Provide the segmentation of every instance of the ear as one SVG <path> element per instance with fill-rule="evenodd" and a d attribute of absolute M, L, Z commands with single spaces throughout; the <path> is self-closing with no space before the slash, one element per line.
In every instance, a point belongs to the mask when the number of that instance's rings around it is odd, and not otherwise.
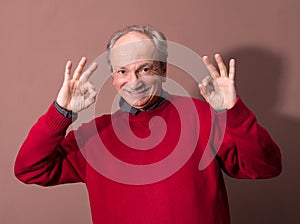
<path fill-rule="evenodd" d="M 113 72 L 112 74 L 111 72 L 112 84 L 113 85 L 115 86 L 115 80 Z"/>
<path fill-rule="evenodd" d="M 161 77 L 161 81 L 164 82 L 166 82 L 166 72 L 164 73 L 162 73 Z"/>
<path fill-rule="evenodd" d="M 166 63 L 162 68 L 162 82 L 166 82 L 167 70 L 167 68 Z"/>

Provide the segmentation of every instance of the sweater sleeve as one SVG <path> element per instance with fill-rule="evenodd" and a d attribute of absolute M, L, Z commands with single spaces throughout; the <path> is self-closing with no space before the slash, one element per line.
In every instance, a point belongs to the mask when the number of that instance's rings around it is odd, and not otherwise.
<path fill-rule="evenodd" d="M 253 114 L 239 98 L 235 106 L 227 111 L 226 129 L 223 142 L 218 152 L 217 158 L 220 162 L 222 169 L 230 176 L 236 178 L 248 178 L 253 179 L 274 177 L 279 175 L 282 169 L 281 155 L 279 148 L 265 129 L 259 125 L 254 114 Z"/>
<path fill-rule="evenodd" d="M 16 177 L 23 182 L 29 184 L 36 184 L 46 186 L 76 182 L 84 182 L 85 174 L 85 161 L 78 147 L 73 130 L 65 137 L 67 129 L 72 122 L 72 120 L 65 117 L 57 111 L 53 103 L 46 113 L 38 119 L 37 123 L 30 130 L 27 137 L 23 143 L 17 156 L 14 169 Z"/>

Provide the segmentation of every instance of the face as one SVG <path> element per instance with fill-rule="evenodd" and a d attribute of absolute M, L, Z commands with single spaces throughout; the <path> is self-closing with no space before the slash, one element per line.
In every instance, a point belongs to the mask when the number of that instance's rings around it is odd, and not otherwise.
<path fill-rule="evenodd" d="M 121 37 L 114 45 L 111 52 L 110 58 L 113 71 L 112 78 L 113 76 L 113 84 L 122 97 L 127 101 L 127 103 L 136 108 L 141 110 L 145 109 L 153 104 L 161 94 L 162 84 L 165 78 L 165 70 L 161 68 L 160 63 L 158 60 L 156 49 L 149 37 L 139 32 L 130 32 Z"/>

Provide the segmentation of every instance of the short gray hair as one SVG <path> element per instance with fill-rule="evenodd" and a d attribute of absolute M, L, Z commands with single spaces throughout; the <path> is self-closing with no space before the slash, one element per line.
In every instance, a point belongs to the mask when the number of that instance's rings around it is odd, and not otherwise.
<path fill-rule="evenodd" d="M 161 32 L 153 29 L 149 26 L 143 25 L 132 25 L 125 27 L 125 28 L 114 33 L 109 40 L 107 46 L 107 57 L 109 65 L 111 65 L 110 56 L 110 52 L 113 46 L 117 41 L 120 38 L 124 35 L 128 33 L 133 31 L 142 33 L 149 37 L 153 42 L 157 50 L 158 50 L 160 63 L 161 64 L 161 68 L 165 70 L 166 68 L 168 54 L 167 49 L 167 41 L 165 35 Z"/>

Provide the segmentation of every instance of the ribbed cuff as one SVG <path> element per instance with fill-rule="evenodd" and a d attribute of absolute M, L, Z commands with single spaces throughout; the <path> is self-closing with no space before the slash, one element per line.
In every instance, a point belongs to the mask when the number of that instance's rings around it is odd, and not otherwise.
<path fill-rule="evenodd" d="M 44 116 L 44 118 L 45 122 L 49 128 L 50 131 L 55 134 L 58 134 L 66 132 L 67 128 L 69 127 L 72 122 L 72 119 L 70 119 L 64 116 L 55 108 L 54 104 L 53 102 Z"/>
<path fill-rule="evenodd" d="M 228 127 L 233 128 L 235 128 L 241 126 L 252 114 L 252 113 L 242 101 L 240 98 L 238 98 L 236 103 L 231 109 L 227 110 L 227 123 Z"/>

